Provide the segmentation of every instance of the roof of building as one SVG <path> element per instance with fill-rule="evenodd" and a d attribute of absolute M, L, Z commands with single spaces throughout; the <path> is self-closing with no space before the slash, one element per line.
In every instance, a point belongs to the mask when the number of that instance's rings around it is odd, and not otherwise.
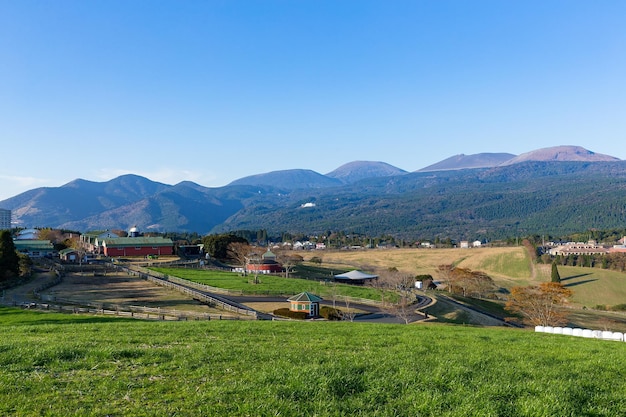
<path fill-rule="evenodd" d="M 378 278 L 378 276 L 365 273 L 361 271 L 357 270 L 353 270 L 342 274 L 335 275 L 334 277 L 339 279 L 356 280 L 360 280 L 373 279 Z"/>
<path fill-rule="evenodd" d="M 79 252 L 75 249 L 73 248 L 65 248 L 67 249 L 60 250 L 59 253 L 61 255 L 70 254 L 68 253 L 77 252 L 75 253 Z"/>
<path fill-rule="evenodd" d="M 303 302 L 318 302 L 322 300 L 322 298 L 318 296 L 308 292 L 303 292 L 288 298 L 288 301 Z"/>
<path fill-rule="evenodd" d="M 169 246 L 173 245 L 173 241 L 169 238 L 157 237 L 119 237 L 115 238 L 104 238 L 102 241 L 102 245 L 108 247 L 126 247 L 149 246 Z"/>
<path fill-rule="evenodd" d="M 275 259 L 276 257 L 276 256 L 269 248 L 262 256 L 263 259 Z"/>
<path fill-rule="evenodd" d="M 14 240 L 14 244 L 17 250 L 22 250 L 26 249 L 33 250 L 53 250 L 53 244 L 48 240 Z"/>

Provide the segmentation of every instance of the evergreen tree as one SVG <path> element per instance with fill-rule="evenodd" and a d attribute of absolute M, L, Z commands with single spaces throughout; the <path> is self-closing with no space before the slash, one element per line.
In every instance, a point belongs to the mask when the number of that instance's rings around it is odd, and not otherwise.
<path fill-rule="evenodd" d="M 561 278 L 560 275 L 558 271 L 557 263 L 555 262 L 552 263 L 551 276 L 551 282 L 559 283 L 561 282 Z"/>
<path fill-rule="evenodd" d="M 7 230 L 0 232 L 0 282 L 11 276 L 15 276 L 19 275 L 19 268 L 20 264 L 19 259 L 10 231 Z"/>

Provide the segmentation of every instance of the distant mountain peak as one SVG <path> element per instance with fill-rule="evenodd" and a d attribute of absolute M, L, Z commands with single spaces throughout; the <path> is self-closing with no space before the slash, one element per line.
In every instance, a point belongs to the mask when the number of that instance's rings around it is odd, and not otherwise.
<path fill-rule="evenodd" d="M 408 172 L 384 162 L 374 161 L 354 161 L 345 164 L 334 170 L 326 174 L 327 177 L 338 179 L 344 183 L 353 183 L 368 178 L 385 177 L 405 174 Z"/>
<path fill-rule="evenodd" d="M 322 187 L 336 186 L 342 184 L 337 180 L 320 174 L 312 170 L 304 169 L 292 169 L 288 170 L 283 170 L 248 176 L 236 180 L 230 183 L 229 186 L 236 185 L 270 186 L 278 188 L 291 189 L 324 188 Z"/>
<path fill-rule="evenodd" d="M 461 154 L 455 155 L 439 162 L 421 169 L 417 172 L 441 171 L 450 170 L 485 168 L 489 168 L 497 166 L 515 157 L 515 154 L 505 153 L 480 153 L 469 155 Z"/>
<path fill-rule="evenodd" d="M 561 162 L 565 161 L 592 162 L 605 162 L 620 161 L 620 159 L 612 156 L 596 153 L 579 146 L 567 146 L 559 146 L 543 148 L 525 153 L 506 161 L 501 165 L 510 165 L 523 162 L 534 161 L 540 161 L 545 162 L 556 161 Z"/>

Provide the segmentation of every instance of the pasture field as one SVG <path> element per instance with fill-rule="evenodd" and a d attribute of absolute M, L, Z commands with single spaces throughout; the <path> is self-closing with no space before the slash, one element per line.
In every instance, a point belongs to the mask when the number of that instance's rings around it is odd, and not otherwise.
<path fill-rule="evenodd" d="M 444 264 L 451 264 L 455 266 L 484 271 L 495 279 L 500 278 L 513 281 L 526 281 L 532 279 L 533 273 L 528 254 L 522 246 L 506 247 L 459 249 L 393 249 L 338 251 L 326 251 L 312 255 L 322 258 L 322 266 L 347 269 L 358 268 L 371 271 L 393 267 L 401 271 L 416 275 L 427 274 L 437 277 L 437 266 Z"/>
<path fill-rule="evenodd" d="M 598 268 L 563 266 L 558 267 L 562 283 L 574 292 L 573 302 L 577 305 L 592 308 L 598 305 L 606 305 L 611 306 L 619 304 L 626 304 L 626 274 L 616 271 L 606 270 Z"/>
<path fill-rule="evenodd" d="M 0 415 L 33 416 L 446 416 L 624 416 L 626 384 L 626 343 L 586 339 L 516 330 L 439 325 L 404 326 L 342 322 L 148 322 L 35 312 L 0 307 Z"/>
<path fill-rule="evenodd" d="M 237 273 L 209 270 L 205 270 L 178 268 L 158 268 L 153 267 L 149 269 L 165 274 L 174 276 L 195 282 L 240 293 L 266 295 L 278 294 L 290 296 L 305 291 L 311 292 L 321 296 L 342 295 L 373 300 L 381 300 L 381 291 L 371 287 L 329 283 L 324 281 L 289 278 L 271 275 L 258 275 L 259 283 L 254 283 L 253 275 L 243 276 Z"/>

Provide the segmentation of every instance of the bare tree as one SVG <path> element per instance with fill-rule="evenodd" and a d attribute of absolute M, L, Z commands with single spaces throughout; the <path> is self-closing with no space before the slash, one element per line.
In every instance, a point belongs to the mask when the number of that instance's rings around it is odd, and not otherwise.
<path fill-rule="evenodd" d="M 412 306 L 416 299 L 413 291 L 415 283 L 415 279 L 411 274 L 400 271 L 396 268 L 392 268 L 381 272 L 380 276 L 387 290 L 392 291 L 397 294 L 397 300 L 394 302 L 383 303 L 383 310 L 392 315 L 402 320 L 408 324 L 415 310 Z"/>
<path fill-rule="evenodd" d="M 250 256 L 253 252 L 253 248 L 249 244 L 242 242 L 232 242 L 228 244 L 227 251 L 227 256 L 241 266 L 245 275 L 247 275 L 247 270 L 246 265 Z"/>
<path fill-rule="evenodd" d="M 351 322 L 353 322 L 356 316 L 356 311 L 350 307 L 351 303 L 350 297 L 345 296 L 344 299 L 345 307 L 345 311 L 342 311 L 342 316 L 343 320 L 348 320 Z"/>
<path fill-rule="evenodd" d="M 304 260 L 302 256 L 294 253 L 289 250 L 280 249 L 282 250 L 277 251 L 277 261 L 281 264 L 284 269 L 286 278 L 289 278 L 290 274 L 295 270 L 296 266 L 301 264 Z"/>

